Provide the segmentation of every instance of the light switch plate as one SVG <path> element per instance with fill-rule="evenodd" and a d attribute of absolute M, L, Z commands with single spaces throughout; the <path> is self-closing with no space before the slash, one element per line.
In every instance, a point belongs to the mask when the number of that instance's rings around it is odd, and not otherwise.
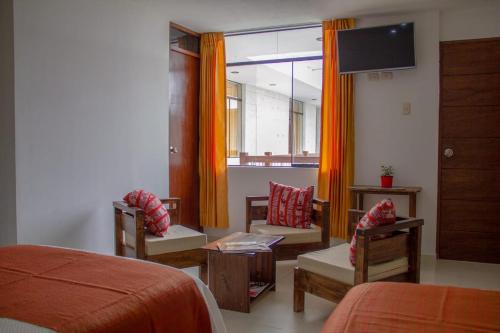
<path fill-rule="evenodd" d="M 402 113 L 404 115 L 410 115 L 411 113 L 411 103 L 409 102 L 405 102 L 404 104 L 403 102 L 403 106 Z"/>

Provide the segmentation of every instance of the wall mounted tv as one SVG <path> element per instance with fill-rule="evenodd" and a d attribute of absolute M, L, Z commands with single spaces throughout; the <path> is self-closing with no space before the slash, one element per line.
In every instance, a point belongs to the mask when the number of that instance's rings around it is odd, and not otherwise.
<path fill-rule="evenodd" d="M 414 32 L 414 23 L 402 23 L 394 25 L 344 30 L 338 30 L 337 35 L 338 61 L 339 73 L 348 73 L 403 69 L 415 67 Z"/>

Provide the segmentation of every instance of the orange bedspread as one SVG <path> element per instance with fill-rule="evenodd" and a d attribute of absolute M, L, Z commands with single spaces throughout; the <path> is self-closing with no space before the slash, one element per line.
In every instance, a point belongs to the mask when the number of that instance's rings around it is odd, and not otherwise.
<path fill-rule="evenodd" d="M 442 286 L 379 282 L 363 284 L 351 289 L 345 297 L 338 305 L 322 329 L 322 333 L 344 332 L 349 333 L 360 332 L 367 333 L 398 332 L 407 333 L 416 332 L 435 333 L 452 332 L 456 333 L 467 332 L 500 332 L 500 292 Z"/>
<path fill-rule="evenodd" d="M 39 246 L 15 246 L 0 248 L 0 317 L 15 319 L 51 329 L 58 332 L 145 332 L 211 332 L 210 318 L 205 302 L 194 281 L 184 273 L 168 267 L 139 261 L 72 250 Z"/>

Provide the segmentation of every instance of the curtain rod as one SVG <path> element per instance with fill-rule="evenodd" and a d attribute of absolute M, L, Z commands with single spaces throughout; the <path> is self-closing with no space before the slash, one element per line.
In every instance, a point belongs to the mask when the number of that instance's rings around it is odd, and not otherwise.
<path fill-rule="evenodd" d="M 281 26 L 276 26 L 260 28 L 240 30 L 225 32 L 223 36 L 233 36 L 244 35 L 274 32 L 292 30 L 305 29 L 321 27 L 323 25 L 320 23 L 307 23 L 305 24 L 301 24 Z"/>

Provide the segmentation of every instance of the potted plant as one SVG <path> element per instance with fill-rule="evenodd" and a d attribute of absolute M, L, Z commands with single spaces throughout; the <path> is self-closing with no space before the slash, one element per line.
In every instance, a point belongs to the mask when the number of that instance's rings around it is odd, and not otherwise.
<path fill-rule="evenodd" d="M 394 168 L 390 165 L 388 166 L 382 165 L 381 168 L 381 187 L 387 188 L 391 188 L 393 183 Z"/>

